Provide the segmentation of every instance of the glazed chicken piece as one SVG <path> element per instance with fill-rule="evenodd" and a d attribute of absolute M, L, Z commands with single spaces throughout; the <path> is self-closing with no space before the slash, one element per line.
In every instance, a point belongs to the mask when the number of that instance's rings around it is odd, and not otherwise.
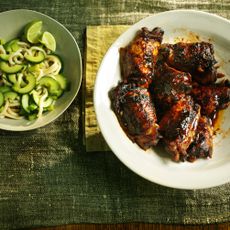
<path fill-rule="evenodd" d="M 230 102 L 230 87 L 226 85 L 220 84 L 214 84 L 216 85 L 204 86 L 194 86 L 191 92 L 191 94 L 194 99 L 201 107 L 201 113 L 206 116 L 212 119 L 214 119 L 216 115 L 216 114 L 219 110 L 227 108 Z"/>
<path fill-rule="evenodd" d="M 157 144 L 159 139 L 159 131 L 158 133 L 159 125 L 156 123 L 157 119 L 154 106 L 147 88 L 137 86 L 135 83 L 120 82 L 116 87 L 111 90 L 109 95 L 112 103 L 112 109 L 115 113 L 121 126 L 125 132 L 128 137 L 134 142 L 138 144 L 141 148 L 145 150 Z"/>
<path fill-rule="evenodd" d="M 194 103 L 193 99 L 189 95 L 181 99 L 175 104 L 171 108 L 169 111 L 167 111 L 159 123 L 160 127 L 160 132 L 163 137 L 163 141 L 165 142 L 167 151 L 172 155 L 173 160 L 177 161 L 182 160 L 187 154 L 187 150 L 190 145 L 193 141 L 195 136 L 197 126 L 200 115 L 200 106 Z"/>
<path fill-rule="evenodd" d="M 221 74 L 218 74 L 215 65 L 217 62 L 214 56 L 214 49 L 213 45 L 207 42 L 186 43 L 181 42 L 174 44 L 162 44 L 160 51 L 162 57 L 169 65 L 179 70 L 191 73 L 194 80 L 201 84 L 207 84 L 214 83 L 218 77 L 221 77 Z"/>
<path fill-rule="evenodd" d="M 144 27 L 139 31 L 134 39 L 128 46 L 124 48 L 120 48 L 120 57 L 121 75 L 123 80 L 127 79 L 131 79 L 137 82 L 145 80 L 146 86 L 150 83 L 154 74 L 154 70 L 155 64 L 157 60 L 158 54 L 158 50 L 161 44 L 163 37 L 163 30 L 160 28 L 155 28 L 151 31 Z"/>
<path fill-rule="evenodd" d="M 158 63 L 155 76 L 152 84 L 149 88 L 154 92 L 152 92 L 154 100 L 159 111 L 158 110 L 158 115 L 159 115 L 169 109 L 169 108 L 183 97 L 191 92 L 192 86 L 192 79 L 191 74 L 180 71 L 168 66 L 166 63 L 162 63 L 158 62 Z"/>
<path fill-rule="evenodd" d="M 187 155 L 186 160 L 193 162 L 197 159 L 200 158 L 210 158 L 212 157 L 213 149 L 213 128 L 211 119 L 208 118 L 204 116 L 201 116 L 199 120 L 197 128 L 196 133 L 194 140 L 187 150 Z"/>

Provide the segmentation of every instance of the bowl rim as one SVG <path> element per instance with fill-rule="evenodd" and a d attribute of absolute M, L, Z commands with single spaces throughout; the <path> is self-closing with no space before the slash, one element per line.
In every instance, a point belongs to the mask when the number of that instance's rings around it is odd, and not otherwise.
<path fill-rule="evenodd" d="M 58 21 L 50 16 L 45 14 L 38 11 L 33 10 L 29 9 L 19 8 L 20 9 L 16 9 L 4 11 L 0 12 L 0 16 L 5 14 L 22 12 L 23 13 L 31 13 L 36 15 L 41 16 L 51 21 L 56 24 L 60 27 L 69 35 L 73 42 L 76 47 L 78 55 L 79 55 L 79 65 L 78 69 L 79 73 L 79 76 L 77 76 L 79 79 L 79 83 L 76 89 L 76 90 L 66 106 L 57 114 L 50 119 L 44 122 L 45 121 L 42 122 L 38 125 L 36 125 L 36 121 L 30 125 L 22 126 L 11 126 L 9 125 L 1 127 L 1 125 L 0 124 L 0 129 L 3 130 L 20 132 L 21 131 L 27 131 L 32 130 L 43 127 L 53 122 L 59 117 L 67 110 L 74 100 L 78 94 L 83 80 L 83 72 L 82 61 L 82 57 L 80 49 L 76 40 L 70 31 L 63 25 Z"/>

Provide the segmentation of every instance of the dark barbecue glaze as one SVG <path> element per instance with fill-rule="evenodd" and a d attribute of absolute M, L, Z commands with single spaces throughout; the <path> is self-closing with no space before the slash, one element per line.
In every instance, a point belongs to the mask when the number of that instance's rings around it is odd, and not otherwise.
<path fill-rule="evenodd" d="M 161 44 L 164 32 L 161 28 L 157 27 L 151 31 L 146 28 L 139 30 L 134 38 L 126 47 L 120 48 L 121 82 L 108 93 L 111 100 L 111 107 L 115 114 L 122 128 L 126 134 L 131 140 L 139 145 L 144 150 L 156 145 L 160 140 L 164 143 L 173 160 L 194 162 L 197 158 L 211 158 L 213 150 L 213 121 L 218 111 L 228 107 L 230 99 L 230 81 L 226 80 L 219 82 L 218 78 L 224 77 L 224 74 L 217 72 L 217 62 L 214 56 L 214 49 L 213 45 L 207 42 L 203 42 L 189 43 L 181 42 L 174 44 Z"/>
<path fill-rule="evenodd" d="M 158 66 L 157 67 L 155 76 L 152 85 L 150 86 L 153 91 L 152 90 L 154 100 L 158 109 L 159 113 L 157 114 L 160 114 L 165 111 L 167 110 L 174 104 L 186 95 L 189 94 L 192 88 L 192 79 L 191 74 L 180 71 L 168 66 L 166 63 L 162 63 L 158 62 Z"/>
<path fill-rule="evenodd" d="M 200 82 L 198 83 L 205 84 L 214 83 L 218 77 L 217 70 L 215 66 L 216 62 L 214 55 L 214 49 L 212 44 L 207 42 L 203 42 L 189 43 L 180 42 L 175 44 L 163 44 L 161 47 L 160 52 L 167 63 L 171 66 L 179 70 L 191 73 L 195 81 Z"/>
<path fill-rule="evenodd" d="M 193 162 L 197 159 L 200 158 L 210 158 L 212 157 L 213 149 L 213 128 L 211 119 L 204 116 L 201 116 L 199 120 L 197 128 L 196 133 L 194 140 L 189 147 L 187 151 L 187 155 L 186 157 L 188 161 Z"/>
<path fill-rule="evenodd" d="M 158 143 L 159 137 L 157 119 L 154 106 L 147 88 L 137 86 L 135 83 L 120 82 L 117 86 L 110 91 L 110 96 L 112 103 L 112 108 L 116 115 L 121 126 L 127 135 L 132 141 L 137 143 L 141 148 L 145 150 L 152 146 L 156 145 Z"/>
<path fill-rule="evenodd" d="M 186 156 L 188 147 L 194 139 L 197 126 L 200 115 L 200 106 L 194 103 L 193 99 L 189 96 L 186 96 L 173 105 L 170 110 L 165 113 L 159 124 L 160 126 L 160 132 L 166 145 L 166 148 L 172 155 L 173 160 L 178 161 L 182 159 Z"/>
<path fill-rule="evenodd" d="M 161 44 L 164 32 L 159 27 L 155 28 L 151 31 L 144 27 L 140 30 L 130 44 L 123 48 L 120 48 L 120 62 L 122 79 L 124 80 L 131 79 L 138 82 L 141 77 L 147 80 L 147 83 L 150 83 L 154 74 L 154 70 L 155 64 L 157 60 L 158 54 L 158 50 Z"/>
<path fill-rule="evenodd" d="M 229 86 L 226 86 L 222 84 L 214 84 L 216 85 L 202 86 L 194 86 L 192 90 L 191 94 L 196 102 L 201 106 L 201 113 L 206 116 L 207 116 L 212 119 L 214 119 L 218 110 L 227 108 L 229 104 L 230 100 L 230 90 Z"/>

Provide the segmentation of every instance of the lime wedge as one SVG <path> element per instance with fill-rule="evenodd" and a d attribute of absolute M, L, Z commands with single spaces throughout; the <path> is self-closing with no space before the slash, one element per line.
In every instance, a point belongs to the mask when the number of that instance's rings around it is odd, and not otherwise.
<path fill-rule="evenodd" d="M 51 51 L 55 51 L 56 49 L 56 41 L 53 35 L 49 32 L 45 31 L 42 35 L 40 39 L 40 41 L 44 46 L 45 44 L 46 48 L 50 49 Z"/>
<path fill-rule="evenodd" d="M 41 33 L 42 25 L 43 24 L 42 21 L 38 20 L 40 21 L 33 21 L 30 23 L 25 27 L 25 31 L 24 32 L 27 40 L 31 43 L 37 43 L 39 42 L 39 38 Z"/>

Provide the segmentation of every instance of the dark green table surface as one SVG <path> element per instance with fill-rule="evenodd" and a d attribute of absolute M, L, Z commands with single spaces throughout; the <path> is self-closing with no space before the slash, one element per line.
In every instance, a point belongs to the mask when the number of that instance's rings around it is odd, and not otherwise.
<path fill-rule="evenodd" d="M 204 224 L 230 221 L 230 184 L 208 189 L 187 191 L 168 188 L 149 182 L 136 175 L 128 169 L 110 152 L 86 153 L 82 141 L 83 130 L 82 123 L 82 96 L 81 91 L 76 99 L 65 113 L 54 122 L 42 128 L 33 131 L 19 132 L 0 131 L 0 229 L 10 229 L 57 225 L 72 223 L 119 223 L 130 222 Z M 115 0 L 88 1 L 82 0 L 74 1 L 44 0 L 34 1 L 28 0 L 20 1 L 12 0 L 10 1 L 0 1 L 0 11 L 22 8 L 35 10 L 51 16 L 69 29 L 78 43 L 84 58 L 85 46 L 85 30 L 87 25 L 114 24 L 131 24 L 151 14 L 162 11 L 181 8 L 192 9 L 198 9 L 218 14 L 230 19 L 230 0 L 215 1 L 191 0 L 174 0 L 143 1 L 135 0 L 131 1 Z"/>

